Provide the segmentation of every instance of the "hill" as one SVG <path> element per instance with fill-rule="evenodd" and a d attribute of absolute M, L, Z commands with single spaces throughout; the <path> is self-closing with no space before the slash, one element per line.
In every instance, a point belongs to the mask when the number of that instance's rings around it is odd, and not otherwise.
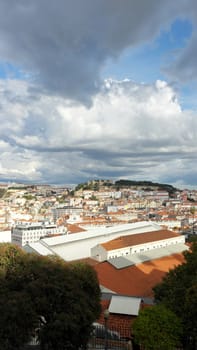
<path fill-rule="evenodd" d="M 84 190 L 92 190 L 96 191 L 101 189 L 104 187 L 109 187 L 112 189 L 118 190 L 122 188 L 128 188 L 128 187 L 137 189 L 141 189 L 147 191 L 153 190 L 157 190 L 162 191 L 160 190 L 167 191 L 171 197 L 178 189 L 169 184 L 155 183 L 151 181 L 138 181 L 123 179 L 119 179 L 121 180 L 118 180 L 113 183 L 112 181 L 108 180 L 95 180 L 89 181 L 85 183 L 78 184 L 75 189 L 76 191 L 81 189 Z"/>

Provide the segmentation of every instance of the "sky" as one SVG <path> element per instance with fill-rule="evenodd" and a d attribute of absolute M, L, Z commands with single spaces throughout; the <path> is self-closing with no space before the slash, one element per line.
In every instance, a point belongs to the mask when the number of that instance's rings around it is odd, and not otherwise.
<path fill-rule="evenodd" d="M 116 179 L 144 180 L 171 184 L 180 188 L 197 188 L 197 9 L 197 0 L 55 0 L 0 0 L 0 182 L 10 182 L 62 184 L 76 184 L 93 179 Z"/>

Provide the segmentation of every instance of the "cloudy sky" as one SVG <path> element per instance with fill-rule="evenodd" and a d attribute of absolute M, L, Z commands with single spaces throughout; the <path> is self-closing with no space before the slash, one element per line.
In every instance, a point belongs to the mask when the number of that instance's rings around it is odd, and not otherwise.
<path fill-rule="evenodd" d="M 178 187 L 197 187 L 197 4 L 195 0 L 57 0 L 0 0 L 0 181 L 36 183 L 75 184 L 92 179 L 118 179 L 147 180 L 172 184 Z"/>

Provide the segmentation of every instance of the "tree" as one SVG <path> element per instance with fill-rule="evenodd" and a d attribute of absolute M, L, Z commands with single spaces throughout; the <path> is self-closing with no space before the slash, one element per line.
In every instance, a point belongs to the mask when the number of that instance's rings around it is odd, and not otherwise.
<path fill-rule="evenodd" d="M 12 245 L 8 243 L 3 243 L 5 244 L 0 244 L 0 275 L 4 275 L 9 271 L 7 270 L 15 268 L 18 263 L 18 260 L 22 258 L 24 256 L 24 252 L 19 248 L 16 246 Z"/>
<path fill-rule="evenodd" d="M 21 346 L 27 343 L 31 338 L 38 324 L 37 316 L 32 306 L 32 301 L 25 292 L 21 291 L 9 291 L 5 289 L 6 294 L 2 294 L 2 289 L 1 287 L 0 304 L 0 337 L 1 349 L 8 350 L 16 350 L 21 349 Z"/>
<path fill-rule="evenodd" d="M 191 250 L 184 253 L 185 261 L 183 264 L 178 266 L 172 270 L 166 275 L 161 283 L 154 287 L 155 299 L 157 303 L 161 303 L 174 312 L 181 320 L 184 326 L 183 331 L 183 343 L 184 349 L 196 349 L 197 343 L 197 316 L 196 312 L 197 308 L 194 308 L 197 304 L 197 243 L 193 242 Z"/>
<path fill-rule="evenodd" d="M 148 350 L 174 350 L 180 342 L 180 337 L 182 328 L 181 323 L 177 316 L 173 312 L 169 310 L 165 307 L 161 305 L 155 306 L 145 308 L 145 309 L 140 311 L 139 315 L 136 319 L 133 324 L 133 329 L 134 341 L 142 346 L 143 349 Z"/>
<path fill-rule="evenodd" d="M 32 305 L 31 297 L 26 293 L 25 289 L 20 289 L 19 284 L 14 282 L 13 276 L 17 276 L 18 281 L 20 280 L 22 271 L 25 254 L 22 250 L 15 246 L 10 244 L 0 244 L 0 341 L 2 349 L 6 350 L 21 349 L 21 346 L 29 341 L 37 325 L 37 317 Z M 20 269 L 21 273 L 19 273 Z"/>
<path fill-rule="evenodd" d="M 187 289 L 185 297 L 185 310 L 187 310 L 187 319 L 191 321 L 189 322 L 187 322 L 187 331 L 190 336 L 189 341 L 189 347 L 195 349 L 196 349 L 197 341 L 197 280 L 191 287 Z"/>
<path fill-rule="evenodd" d="M 60 350 L 78 349 L 80 346 L 85 348 L 91 329 L 93 323 L 100 313 L 100 290 L 96 273 L 89 265 L 83 264 L 69 264 L 56 257 L 42 257 L 31 254 L 26 254 L 16 247 L 11 245 L 0 246 L 1 257 L 0 262 L 1 271 L 0 278 L 0 340 L 2 348 L 6 350 L 11 350 L 18 349 L 28 341 L 36 328 L 41 348 L 49 350 L 55 349 Z M 15 347 L 14 340 L 17 336 L 17 344 Z"/>

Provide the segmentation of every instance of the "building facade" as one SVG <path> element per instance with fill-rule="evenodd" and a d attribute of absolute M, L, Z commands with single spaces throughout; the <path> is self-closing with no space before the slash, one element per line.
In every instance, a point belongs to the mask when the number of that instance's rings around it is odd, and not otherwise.
<path fill-rule="evenodd" d="M 57 226 L 53 224 L 37 222 L 38 223 L 29 223 L 17 224 L 16 226 L 12 227 L 11 234 L 11 239 L 12 243 L 17 245 L 19 246 L 23 246 L 28 243 L 32 243 L 38 241 L 40 238 L 45 237 L 51 236 L 62 235 L 66 234 L 66 230 L 65 227 L 61 226 L 57 227 Z"/>
<path fill-rule="evenodd" d="M 166 230 L 158 230 L 160 231 L 146 232 L 138 234 L 125 236 L 109 241 L 105 243 L 99 244 L 91 249 L 91 254 L 96 260 L 101 261 L 106 261 L 114 258 L 127 256 L 133 254 L 138 254 L 136 253 L 144 254 L 144 253 L 155 249 L 167 247 L 171 245 L 176 245 L 181 243 L 185 244 L 185 237 L 176 233 L 172 231 Z"/>

